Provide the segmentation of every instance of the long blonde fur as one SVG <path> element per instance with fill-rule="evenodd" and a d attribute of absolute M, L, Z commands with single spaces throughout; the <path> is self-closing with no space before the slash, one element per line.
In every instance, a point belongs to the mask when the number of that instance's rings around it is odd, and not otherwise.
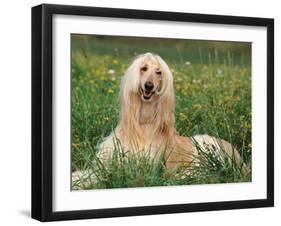
<path fill-rule="evenodd" d="M 121 144 L 128 152 L 133 151 L 137 152 L 146 150 L 148 147 L 153 149 L 152 154 L 154 158 L 163 149 L 167 152 L 167 164 L 168 168 L 175 168 L 181 163 L 185 163 L 189 164 L 192 160 L 195 149 L 195 146 L 191 138 L 179 136 L 176 131 L 174 113 L 175 98 L 173 84 L 173 76 L 168 66 L 160 56 L 149 53 L 138 55 L 133 61 L 126 71 L 122 79 L 119 96 L 121 109 L 120 113 L 120 117 L 118 125 L 111 135 L 109 136 L 100 144 L 98 156 L 102 159 L 110 158 L 115 145 L 113 140 L 118 139 Z M 151 102 L 145 102 L 141 97 L 140 89 L 141 85 L 141 66 L 146 63 L 161 69 L 161 78 L 159 81 L 159 86 L 154 95 Z M 215 139 L 207 135 L 198 135 L 194 138 L 199 144 L 203 144 L 204 137 L 210 143 L 219 141 L 219 139 Z M 224 141 L 226 149 L 233 149 L 228 142 Z"/>
<path fill-rule="evenodd" d="M 120 93 L 120 99 L 121 109 L 120 122 L 117 128 L 117 131 L 122 131 L 124 137 L 130 144 L 130 140 L 134 142 L 141 143 L 145 142 L 142 136 L 142 132 L 140 126 L 140 116 L 141 100 L 139 96 L 140 76 L 139 68 L 144 58 L 152 57 L 150 53 L 138 56 L 131 65 L 130 65 L 122 79 Z M 159 56 L 155 56 L 159 63 L 162 70 L 164 70 L 163 76 L 164 76 L 162 88 L 157 94 L 161 97 L 157 106 L 157 114 L 153 122 L 153 131 L 150 133 L 155 136 L 158 132 L 164 131 L 167 135 L 171 135 L 174 131 L 174 114 L 173 116 L 174 104 L 173 77 L 167 65 Z"/>

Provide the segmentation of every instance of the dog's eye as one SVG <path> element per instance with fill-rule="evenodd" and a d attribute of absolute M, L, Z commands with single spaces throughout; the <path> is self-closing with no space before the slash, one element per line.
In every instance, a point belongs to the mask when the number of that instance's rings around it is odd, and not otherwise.
<path fill-rule="evenodd" d="M 143 66 L 142 68 L 141 66 L 141 71 L 147 71 L 148 67 L 147 69 L 147 66 Z"/>
<path fill-rule="evenodd" d="M 156 71 L 156 74 L 161 75 L 163 73 L 160 71 Z"/>

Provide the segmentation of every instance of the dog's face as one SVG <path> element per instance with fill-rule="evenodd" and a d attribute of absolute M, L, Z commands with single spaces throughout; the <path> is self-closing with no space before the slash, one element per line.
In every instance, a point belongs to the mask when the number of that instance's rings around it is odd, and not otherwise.
<path fill-rule="evenodd" d="M 142 101 L 146 102 L 150 102 L 157 98 L 157 94 L 161 89 L 163 76 L 161 67 L 157 59 L 148 57 L 150 58 L 148 58 L 144 59 L 144 60 L 140 66 L 139 71 L 140 69 L 139 75 L 140 73 L 140 85 L 139 90 L 141 98 Z"/>
<path fill-rule="evenodd" d="M 169 136 L 175 132 L 173 132 L 174 124 L 174 101 L 173 76 L 167 64 L 158 54 L 146 53 L 137 56 L 129 66 L 122 78 L 120 91 L 121 117 L 121 125 L 123 124 L 130 135 L 136 133 L 142 136 L 141 131 L 140 124 L 155 123 L 152 129 L 152 134 L 161 131 L 162 134 L 169 134 Z"/>

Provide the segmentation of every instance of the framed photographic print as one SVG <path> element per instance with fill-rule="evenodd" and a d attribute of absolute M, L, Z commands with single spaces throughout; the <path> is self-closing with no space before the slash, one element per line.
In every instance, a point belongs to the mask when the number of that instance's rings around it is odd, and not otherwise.
<path fill-rule="evenodd" d="M 43 4 L 32 8 L 32 217 L 41 221 L 47 221 L 156 214 L 261 207 L 274 206 L 274 30 L 274 19 L 152 11 Z"/>

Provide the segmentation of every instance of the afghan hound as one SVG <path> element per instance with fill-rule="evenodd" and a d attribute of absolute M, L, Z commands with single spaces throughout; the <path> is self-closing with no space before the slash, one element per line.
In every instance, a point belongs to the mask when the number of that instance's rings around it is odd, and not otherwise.
<path fill-rule="evenodd" d="M 198 145 L 209 151 L 219 149 L 223 149 L 230 157 L 234 157 L 236 161 L 240 162 L 240 155 L 228 141 L 206 135 L 197 135 L 193 137 L 184 137 L 179 135 L 175 128 L 175 119 L 174 115 L 175 101 L 175 97 L 173 85 L 173 76 L 166 62 L 158 55 L 150 53 L 146 53 L 136 57 L 126 71 L 122 79 L 119 97 L 121 109 L 119 123 L 112 133 L 99 146 L 98 158 L 105 160 L 111 158 L 113 151 L 116 146 L 115 142 L 118 140 L 126 153 L 135 152 L 144 152 L 149 149 L 149 157 L 154 158 L 159 158 L 161 154 L 165 154 L 167 169 L 176 169 L 181 163 L 188 167 L 193 161 Z M 214 148 L 205 148 L 209 145 Z"/>

